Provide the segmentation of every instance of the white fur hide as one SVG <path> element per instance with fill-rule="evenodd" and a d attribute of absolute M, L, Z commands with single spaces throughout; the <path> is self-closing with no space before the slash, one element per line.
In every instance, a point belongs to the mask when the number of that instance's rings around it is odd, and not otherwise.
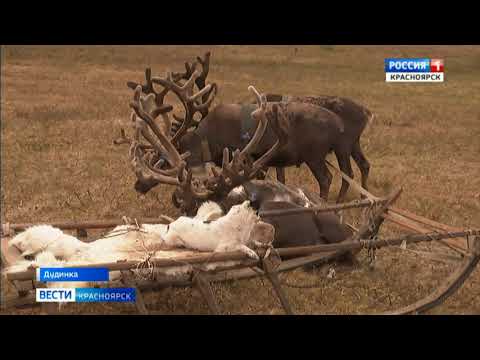
<path fill-rule="evenodd" d="M 170 246 L 183 246 L 194 250 L 222 252 L 239 250 L 245 253 L 250 257 L 258 259 L 257 254 L 248 247 L 251 231 L 256 223 L 260 221 L 254 210 L 249 205 L 249 201 L 246 201 L 240 205 L 233 206 L 226 215 L 210 223 L 205 223 L 194 218 L 184 217 L 178 218 L 175 222 L 171 223 L 165 236 L 165 243 Z"/>
<path fill-rule="evenodd" d="M 200 220 L 203 221 L 211 221 L 216 220 L 224 215 L 223 212 L 222 208 L 216 203 L 211 201 L 207 201 L 202 204 L 198 210 L 196 215 L 194 219 Z"/>
<path fill-rule="evenodd" d="M 55 257 L 63 259 L 68 259 L 89 247 L 84 243 L 72 236 L 64 233 L 60 230 L 49 225 L 38 225 L 30 228 L 14 237 L 9 243 L 9 246 L 16 246 L 22 253 L 22 257 L 33 255 L 46 250 L 54 255 Z"/>
<path fill-rule="evenodd" d="M 251 231 L 260 220 L 247 201 L 240 205 L 234 206 L 224 217 L 219 205 L 209 201 L 202 205 L 194 218 L 181 217 L 168 225 L 160 224 L 142 224 L 138 230 L 136 226 L 126 225 L 118 226 L 102 238 L 90 243 L 85 243 L 70 235 L 64 233 L 60 230 L 48 225 L 34 226 L 17 235 L 9 241 L 9 246 L 15 246 L 22 254 L 22 258 L 27 255 L 34 256 L 34 261 L 23 259 L 7 268 L 6 272 L 15 272 L 25 270 L 30 266 L 41 267 L 70 267 L 80 265 L 90 265 L 121 260 L 134 260 L 143 261 L 149 256 L 156 258 L 173 258 L 197 254 L 193 251 L 218 252 L 241 250 L 252 258 L 258 258 L 255 252 L 249 248 Z M 187 265 L 159 270 L 162 274 L 171 275 L 176 275 L 192 271 L 191 266 Z M 91 285 L 86 283 L 72 282 L 68 283 L 48 283 L 49 287 L 79 287 Z M 240 263 L 238 262 L 221 262 L 208 264 L 205 267 L 211 270 L 220 265 Z M 110 281 L 116 280 L 119 276 L 119 272 L 110 272 Z"/>

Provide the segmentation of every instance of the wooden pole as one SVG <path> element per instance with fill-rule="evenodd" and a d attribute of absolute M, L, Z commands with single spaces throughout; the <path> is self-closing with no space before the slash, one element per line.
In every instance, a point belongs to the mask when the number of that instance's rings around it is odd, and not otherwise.
<path fill-rule="evenodd" d="M 447 232 L 458 231 L 462 231 L 464 228 L 455 227 L 437 222 L 432 220 L 413 213 L 409 211 L 392 206 L 388 209 L 388 213 L 395 216 L 396 215 L 399 220 L 403 221 L 404 219 L 411 223 L 416 222 L 428 227 L 433 230 L 439 231 L 438 230 Z M 453 248 L 454 250 L 463 254 L 464 255 L 466 254 L 467 250 L 466 242 L 462 239 L 449 239 L 441 242 L 443 244 Z M 432 230 L 426 230 L 426 232 L 430 232 Z"/>
<path fill-rule="evenodd" d="M 331 163 L 327 160 L 325 160 L 326 164 L 328 165 L 336 172 L 346 181 L 361 194 L 366 197 L 373 200 L 377 200 L 380 199 L 369 192 L 359 184 L 356 182 L 342 171 L 336 167 Z"/>
<path fill-rule="evenodd" d="M 220 315 L 220 310 L 217 302 L 215 298 L 213 290 L 209 281 L 205 275 L 201 273 L 197 273 L 194 277 L 193 283 L 200 292 L 207 304 L 211 313 L 214 315 Z"/>
<path fill-rule="evenodd" d="M 400 212 L 392 211 L 390 207 L 386 213 L 382 215 L 385 219 L 401 227 L 420 233 L 424 234 L 432 232 L 431 226 L 429 230 L 423 226 L 425 225 L 429 226 L 428 224 L 414 220 L 401 214 Z M 443 240 L 440 240 L 439 243 L 459 253 L 463 256 L 467 255 L 467 250 L 465 244 L 466 242 L 462 239 L 447 239 Z M 451 229 L 447 231 L 460 231 L 463 229 L 451 230 Z M 433 231 L 437 231 L 438 228 L 433 228 Z"/>
<path fill-rule="evenodd" d="M 464 229 L 457 227 L 455 227 L 437 222 L 433 220 L 429 219 L 413 213 L 409 211 L 392 206 L 389 208 L 389 212 L 393 212 L 415 221 L 419 222 L 432 228 L 437 229 L 448 232 L 455 231 L 461 231 Z"/>
<path fill-rule="evenodd" d="M 425 234 L 431 232 L 431 230 L 429 230 L 420 225 L 419 225 L 408 219 L 401 217 L 401 215 L 395 213 L 391 213 L 390 210 L 384 214 L 383 215 L 384 218 L 389 221 L 405 229 L 411 230 L 418 233 Z"/>
<path fill-rule="evenodd" d="M 106 220 L 104 221 L 91 221 L 69 222 L 59 222 L 47 223 L 54 227 L 64 230 L 91 229 L 102 229 L 109 228 L 125 224 L 122 220 Z M 47 222 L 42 223 L 32 223 L 2 224 L 2 233 L 6 232 L 7 228 L 11 231 L 22 231 L 28 228 L 33 226 L 42 224 L 46 224 Z M 137 219 L 138 223 L 149 224 L 156 224 L 160 223 L 167 224 L 171 222 L 170 218 L 165 216 L 161 216 L 157 218 L 151 218 Z"/>
<path fill-rule="evenodd" d="M 276 271 L 270 258 L 262 259 L 262 266 L 266 276 L 270 282 L 280 301 L 282 306 L 284 309 L 287 315 L 293 315 L 293 311 L 288 300 L 279 280 L 277 271 Z"/>
<path fill-rule="evenodd" d="M 308 208 L 300 208 L 284 209 L 272 210 L 260 211 L 259 214 L 260 217 L 274 217 L 285 216 L 295 214 L 311 212 L 319 213 L 326 212 L 336 212 L 336 211 L 354 208 L 361 208 L 368 207 L 372 205 L 372 200 L 354 200 L 354 201 L 347 203 L 331 205 L 319 206 L 312 207 Z M 382 204 L 386 203 L 389 199 L 381 199 L 375 202 Z"/>

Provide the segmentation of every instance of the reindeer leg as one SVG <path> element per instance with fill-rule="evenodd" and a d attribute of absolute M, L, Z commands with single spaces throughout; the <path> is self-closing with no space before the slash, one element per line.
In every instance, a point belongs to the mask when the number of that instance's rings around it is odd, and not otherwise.
<path fill-rule="evenodd" d="M 320 189 L 320 195 L 324 200 L 328 200 L 328 196 L 329 190 L 332 180 L 332 175 L 327 168 L 323 157 L 322 160 L 318 160 L 314 162 L 307 162 L 307 165 L 313 174 L 317 181 L 319 185 Z"/>
<path fill-rule="evenodd" d="M 350 160 L 350 156 L 351 152 L 349 151 L 335 151 L 340 170 L 344 172 L 348 176 L 352 179 L 354 178 L 354 174 L 352 168 Z M 346 194 L 349 188 L 349 183 L 342 178 L 342 184 L 337 199 L 337 203 L 343 202 Z"/>
<path fill-rule="evenodd" d="M 277 179 L 280 183 L 285 184 L 285 169 L 282 167 L 276 167 L 276 173 Z"/>
<path fill-rule="evenodd" d="M 352 149 L 352 157 L 357 165 L 361 173 L 361 183 L 362 187 L 366 190 L 368 190 L 368 184 L 367 186 L 369 172 L 370 170 L 370 164 L 368 160 L 366 158 L 362 150 L 359 141 L 359 139 L 354 145 Z M 362 198 L 364 197 L 362 194 Z"/>

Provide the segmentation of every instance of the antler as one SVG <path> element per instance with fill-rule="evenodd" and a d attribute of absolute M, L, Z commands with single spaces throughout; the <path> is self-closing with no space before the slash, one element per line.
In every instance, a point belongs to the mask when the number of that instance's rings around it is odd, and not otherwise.
<path fill-rule="evenodd" d="M 129 81 L 127 82 L 127 86 L 133 90 L 136 90 L 137 86 L 141 86 L 141 91 L 148 96 L 143 99 L 144 103 L 144 109 L 152 115 L 154 120 L 158 115 L 162 115 L 164 122 L 165 131 L 168 135 L 172 126 L 171 121 L 168 116 L 166 112 L 163 111 L 163 107 L 170 105 L 164 105 L 164 100 L 169 90 L 164 88 L 160 93 L 156 91 L 152 83 L 151 68 L 145 68 L 145 74 L 146 84 L 142 85 L 135 82 Z"/>
<path fill-rule="evenodd" d="M 141 86 L 137 86 L 134 95 L 134 99 L 130 104 L 136 115 L 131 119 L 134 120 L 135 134 L 134 138 L 131 142 L 130 155 L 132 167 L 138 179 L 144 181 L 155 181 L 160 183 L 179 186 L 182 192 L 184 200 L 184 207 L 191 207 L 195 199 L 204 199 L 211 195 L 209 191 L 198 189 L 198 184 L 192 182 L 192 175 L 191 171 L 185 169 L 186 164 L 184 159 L 190 155 L 189 153 L 179 154 L 176 148 L 162 131 L 160 131 L 151 114 L 145 111 L 141 98 L 141 94 L 142 90 Z M 145 152 L 147 146 L 140 144 L 140 134 L 144 137 L 158 154 L 164 156 L 171 167 L 170 169 L 163 169 L 151 164 L 151 161 L 144 161 L 152 154 Z M 151 131 L 157 137 L 158 141 L 152 136 Z"/>
<path fill-rule="evenodd" d="M 134 94 L 134 100 L 130 103 L 130 107 L 135 111 L 136 117 L 131 117 L 134 121 L 135 133 L 135 139 L 138 143 L 141 134 L 148 141 L 159 154 L 164 154 L 172 168 L 178 167 L 181 161 L 181 157 L 175 147 L 171 144 L 155 122 L 151 113 L 144 110 L 144 101 L 142 101 L 141 93 L 142 89 L 138 85 Z M 165 113 L 172 110 L 172 106 L 168 105 L 163 108 L 163 113 Z M 155 139 L 147 127 L 147 125 L 157 138 Z"/>
<path fill-rule="evenodd" d="M 154 94 L 156 107 L 162 107 L 166 94 L 171 90 L 178 96 L 185 109 L 186 115 L 184 119 L 172 114 L 175 120 L 173 124 L 167 114 L 163 113 L 162 115 L 164 122 L 165 132 L 173 138 L 174 144 L 191 126 L 196 127 L 197 123 L 193 121 L 194 116 L 197 112 L 201 112 L 201 120 L 208 114 L 208 110 L 217 93 L 218 89 L 216 84 L 206 85 L 206 78 L 208 77 L 211 52 L 207 52 L 203 59 L 197 56 L 196 62 L 191 63 L 185 62 L 185 73 L 169 73 L 166 79 L 161 79 L 172 84 L 162 84 L 164 87 L 163 92 L 157 93 L 152 83 L 158 81 L 152 81 L 151 68 L 145 69 L 145 75 L 146 83 L 144 84 L 128 81 L 127 86 L 134 90 L 140 85 L 144 94 Z M 182 96 L 186 93 L 192 97 L 194 84 L 196 84 L 199 90 L 198 97 L 196 96 L 188 101 Z M 162 112 L 153 108 L 145 107 L 145 110 L 152 113 L 154 119 Z M 199 73 L 196 69 L 198 63 L 203 68 Z M 187 80 L 182 86 L 180 82 L 182 80 Z M 202 97 L 201 102 L 199 97 Z"/>
<path fill-rule="evenodd" d="M 261 96 L 253 86 L 249 86 L 249 90 L 256 96 L 259 107 L 251 115 L 259 121 L 255 132 L 252 138 L 242 151 L 236 150 L 233 154 L 232 160 L 230 161 L 229 151 L 226 147 L 223 153 L 222 170 L 212 169 L 213 175 L 207 181 L 206 187 L 215 192 L 218 197 L 226 196 L 232 189 L 253 178 L 263 169 L 275 154 L 279 147 L 283 146 L 287 141 L 288 131 L 286 121 L 283 112 L 279 112 L 277 104 L 272 105 L 273 116 L 270 123 L 278 139 L 273 146 L 257 160 L 253 162 L 250 155 L 260 142 L 264 135 L 268 122 L 265 112 L 267 103 L 265 96 Z"/>
<path fill-rule="evenodd" d="M 181 80 L 189 80 L 196 69 L 197 64 L 201 64 L 202 68 L 200 75 L 195 79 L 195 83 L 200 91 L 202 89 L 206 86 L 206 79 L 208 75 L 210 62 L 211 52 L 207 52 L 203 59 L 197 55 L 196 61 L 191 64 L 185 61 L 185 73 L 173 73 L 172 76 L 174 81 L 178 83 Z M 207 93 L 204 96 L 203 102 L 207 102 Z"/>
<path fill-rule="evenodd" d="M 174 81 L 172 73 L 168 73 L 166 79 L 156 77 L 152 78 L 152 82 L 163 86 L 165 90 L 173 92 L 183 104 L 185 111 L 185 118 L 181 119 L 175 117 L 176 120 L 181 122 L 181 125 L 172 138 L 172 142 L 175 143 L 187 130 L 192 124 L 195 113 L 209 107 L 217 93 L 217 87 L 215 83 L 207 85 L 196 93 L 193 95 L 193 90 L 195 81 L 201 74 L 200 70 L 195 70 L 189 79 L 181 86 Z M 196 100 L 208 94 L 208 101 L 199 104 Z"/>
<path fill-rule="evenodd" d="M 158 93 L 155 89 L 153 85 L 151 73 L 151 68 L 146 68 L 145 72 L 146 84 L 144 85 L 129 81 L 127 82 L 127 86 L 133 90 L 136 90 L 137 86 L 141 86 L 141 91 L 145 94 L 153 94 L 155 101 L 156 105 L 160 107 L 164 104 L 164 99 L 169 90 L 165 89 Z"/>
<path fill-rule="evenodd" d="M 178 83 L 182 80 L 189 80 L 196 69 L 198 64 L 200 64 L 202 68 L 200 75 L 195 79 L 195 83 L 200 91 L 206 87 L 206 81 L 209 71 L 210 59 L 211 53 L 207 52 L 203 59 L 197 55 L 196 61 L 191 64 L 185 61 L 185 73 L 173 73 L 172 78 L 174 82 Z M 196 112 L 200 112 L 201 116 L 200 122 L 208 115 L 209 108 L 218 89 L 216 84 L 213 84 L 211 90 L 202 95 L 202 103 L 197 103 L 197 108 L 192 115 L 193 117 Z M 173 114 L 175 121 L 172 128 L 176 133 L 181 127 L 185 120 Z M 189 122 L 189 126 L 196 127 L 199 122 Z M 182 130 L 181 136 L 187 130 Z M 211 98 L 212 91 L 216 92 Z"/>
<path fill-rule="evenodd" d="M 152 93 L 154 92 L 153 85 L 151 81 L 151 68 L 146 68 L 145 71 L 146 84 L 144 85 L 135 82 L 129 81 L 127 82 L 127 86 L 133 90 L 136 90 L 137 86 L 141 86 L 142 92 L 146 94 Z"/>
<path fill-rule="evenodd" d="M 177 83 L 178 83 L 182 80 L 186 80 L 190 79 L 190 78 L 196 69 L 196 67 L 197 63 L 195 62 L 191 64 L 189 62 L 185 62 L 185 72 L 183 73 L 177 72 L 173 72 L 172 74 L 173 80 Z"/>
<path fill-rule="evenodd" d="M 206 79 L 208 75 L 209 71 L 210 59 L 211 53 L 207 52 L 204 57 L 203 59 L 198 56 L 197 57 L 197 63 L 201 64 L 202 68 L 202 71 L 200 75 L 196 81 L 196 83 L 199 89 L 203 89 L 205 87 L 206 83 Z M 203 97 L 203 102 L 207 102 L 207 98 Z"/>
<path fill-rule="evenodd" d="M 222 168 L 213 167 L 209 169 L 211 173 L 208 178 L 204 181 L 201 194 L 185 193 L 185 186 L 179 188 L 174 194 L 174 203 L 185 211 L 192 212 L 196 207 L 199 201 L 210 199 L 214 200 L 218 200 L 223 198 L 234 188 L 257 176 L 275 154 L 279 147 L 283 145 L 287 142 L 287 129 L 285 120 L 283 114 L 275 104 L 272 108 L 274 117 L 270 123 L 274 131 L 278 138 L 274 145 L 263 155 L 254 162 L 251 155 L 258 146 L 265 133 L 268 122 L 266 114 L 266 97 L 260 95 L 252 85 L 248 89 L 255 94 L 259 106 L 252 114 L 258 121 L 257 127 L 253 136 L 243 150 L 236 149 L 231 160 L 228 148 L 225 148 L 223 152 Z M 192 180 L 189 177 L 186 182 L 187 184 Z"/>

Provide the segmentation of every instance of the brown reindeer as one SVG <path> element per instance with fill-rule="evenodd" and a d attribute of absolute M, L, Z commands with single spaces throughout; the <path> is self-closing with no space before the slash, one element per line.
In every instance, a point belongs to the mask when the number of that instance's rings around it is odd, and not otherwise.
<path fill-rule="evenodd" d="M 370 163 L 363 153 L 360 142 L 361 136 L 368 124 L 371 123 L 374 117 L 373 113 L 365 107 L 360 105 L 348 98 L 324 95 L 318 96 L 284 96 L 276 94 L 266 94 L 267 101 L 271 102 L 290 101 L 312 104 L 326 108 L 338 115 L 343 120 L 345 130 L 341 135 L 341 144 L 335 152 L 340 169 L 352 179 L 354 176 L 350 161 L 350 156 L 353 158 L 361 173 L 361 181 L 362 187 L 368 190 L 368 177 L 370 169 Z M 342 179 L 342 185 L 338 197 L 339 199 L 343 199 L 348 191 L 349 183 Z M 277 178 L 280 182 L 285 183 L 284 168 L 276 168 Z M 327 168 L 327 175 L 331 184 L 332 175 Z"/>

